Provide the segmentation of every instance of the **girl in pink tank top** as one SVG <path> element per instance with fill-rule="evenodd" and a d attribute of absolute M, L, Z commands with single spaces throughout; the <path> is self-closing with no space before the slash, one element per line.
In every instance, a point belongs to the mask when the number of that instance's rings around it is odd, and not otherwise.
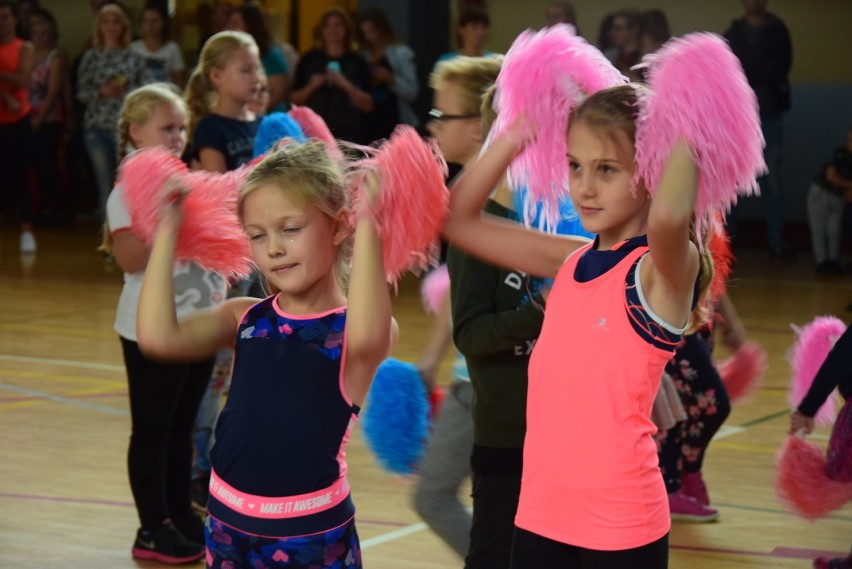
<path fill-rule="evenodd" d="M 599 236 L 594 242 L 542 233 L 496 220 L 481 212 L 486 199 L 533 129 L 518 123 L 496 139 L 482 157 L 459 180 L 451 193 L 451 208 L 444 235 L 455 245 L 492 263 L 556 279 L 546 303 L 544 325 L 530 363 L 527 423 L 522 482 L 511 567 L 621 567 L 666 568 L 669 522 L 667 497 L 657 460 L 650 411 L 666 361 L 670 358 L 692 312 L 697 278 L 709 283 L 713 263 L 706 263 L 691 230 L 698 187 L 698 170 L 686 143 L 678 143 L 672 150 L 653 200 L 641 180 L 634 186 L 637 85 L 620 85 L 594 93 L 571 113 L 567 137 L 570 193 L 585 229 Z M 602 252 L 610 261 L 591 260 Z"/>

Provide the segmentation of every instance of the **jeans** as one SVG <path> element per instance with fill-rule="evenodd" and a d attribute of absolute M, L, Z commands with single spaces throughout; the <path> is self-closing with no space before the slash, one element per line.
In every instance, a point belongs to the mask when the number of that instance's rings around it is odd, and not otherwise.
<path fill-rule="evenodd" d="M 84 142 L 93 170 L 98 193 L 98 206 L 100 212 L 104 212 L 108 195 L 115 184 L 118 158 L 117 137 L 116 133 L 101 129 L 85 129 L 84 134 Z"/>

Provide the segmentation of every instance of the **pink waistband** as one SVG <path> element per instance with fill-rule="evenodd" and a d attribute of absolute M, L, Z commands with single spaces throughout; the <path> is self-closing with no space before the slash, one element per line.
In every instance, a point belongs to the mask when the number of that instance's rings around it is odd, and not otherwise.
<path fill-rule="evenodd" d="M 255 518 L 274 519 L 293 518 L 321 512 L 333 508 L 342 502 L 349 494 L 349 486 L 348 481 L 344 476 L 327 488 L 315 492 L 286 497 L 270 497 L 253 495 L 242 492 L 234 488 L 219 478 L 214 470 L 211 474 L 209 489 L 211 496 L 238 513 Z"/>

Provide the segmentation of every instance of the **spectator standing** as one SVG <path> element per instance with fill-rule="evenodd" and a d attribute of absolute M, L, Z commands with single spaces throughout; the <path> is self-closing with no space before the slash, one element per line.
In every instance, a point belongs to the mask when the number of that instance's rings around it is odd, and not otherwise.
<path fill-rule="evenodd" d="M 398 123 L 406 124 L 416 127 L 419 122 L 410 105 L 416 99 L 419 89 L 416 73 L 415 54 L 410 48 L 399 41 L 384 12 L 378 9 L 371 8 L 363 11 L 359 18 L 359 29 L 364 49 L 363 54 L 370 66 L 370 93 L 374 102 L 373 111 L 368 115 L 365 124 L 365 138 L 369 141 L 387 138 Z"/>
<path fill-rule="evenodd" d="M 304 55 L 298 64 L 291 100 L 293 104 L 308 106 L 324 119 L 333 135 L 337 138 L 355 142 L 367 142 L 364 135 L 364 115 L 372 112 L 374 103 L 369 91 L 370 71 L 367 62 L 357 53 L 354 38 L 354 27 L 348 13 L 340 8 L 334 7 L 325 12 L 314 31 L 316 47 Z"/>
<path fill-rule="evenodd" d="M 764 156 L 769 172 L 759 179 L 761 198 L 764 202 L 768 243 L 772 257 L 785 257 L 793 254 L 783 239 L 783 222 L 781 173 L 783 134 L 783 115 L 791 106 L 790 86 L 788 77 L 792 64 L 792 44 L 789 32 L 783 20 L 766 9 L 768 0 L 741 0 L 745 12 L 741 18 L 734 20 L 725 34 L 733 52 L 741 61 L 747 80 L 756 94 L 760 111 L 761 127 L 765 141 Z M 735 216 L 729 232 L 735 237 L 736 221 Z"/>
<path fill-rule="evenodd" d="M 21 224 L 20 249 L 21 254 L 35 253 L 36 243 L 32 230 L 32 208 L 28 185 L 25 176 L 31 134 L 30 111 L 27 88 L 33 57 L 33 48 L 31 43 L 16 36 L 17 19 L 13 3 L 5 0 L 0 2 L 0 175 L 4 177 L 3 190 L 14 195 L 13 202 L 17 202 L 18 217 Z"/>
<path fill-rule="evenodd" d="M 141 26 L 142 38 L 134 41 L 130 45 L 131 50 L 142 56 L 153 78 L 159 82 L 171 82 L 183 90 L 186 80 L 185 63 L 179 46 L 171 39 L 170 20 L 167 10 L 161 2 L 149 1 L 144 7 L 141 17 Z"/>
<path fill-rule="evenodd" d="M 57 25 L 52 13 L 40 10 L 32 14 L 30 26 L 34 51 L 33 64 L 29 82 L 29 100 L 32 111 L 32 157 L 41 206 L 41 218 L 50 223 L 59 223 L 67 220 L 68 212 L 66 200 L 61 188 L 58 162 L 69 110 L 63 97 L 67 93 L 68 75 L 68 58 L 64 50 L 57 45 L 58 39 Z"/>

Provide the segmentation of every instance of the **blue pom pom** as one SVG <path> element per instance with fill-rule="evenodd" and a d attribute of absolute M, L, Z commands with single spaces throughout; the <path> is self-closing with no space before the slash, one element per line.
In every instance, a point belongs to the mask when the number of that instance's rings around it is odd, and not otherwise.
<path fill-rule="evenodd" d="M 551 233 L 584 237 L 592 239 L 595 235 L 585 230 L 582 225 L 570 197 L 566 195 L 561 196 L 558 203 L 559 209 L 557 225 L 553 231 L 551 227 L 546 227 L 543 217 L 543 208 L 541 203 L 529 203 L 530 197 L 527 188 L 523 186 L 513 191 L 514 209 L 522 219 L 523 213 L 528 207 L 530 212 L 530 226 L 535 228 L 544 229 Z"/>
<path fill-rule="evenodd" d="M 274 112 L 267 115 L 261 120 L 254 142 L 253 156 L 256 157 L 271 150 L 275 144 L 283 138 L 288 137 L 299 143 L 307 142 L 307 138 L 299 125 L 289 114 L 280 112 Z"/>
<path fill-rule="evenodd" d="M 415 472 L 417 464 L 424 452 L 429 432 L 429 408 L 426 389 L 415 365 L 388 357 L 379 367 L 367 397 L 362 415 L 362 428 L 367 445 L 375 455 L 381 467 L 394 474 L 406 475 Z"/>

